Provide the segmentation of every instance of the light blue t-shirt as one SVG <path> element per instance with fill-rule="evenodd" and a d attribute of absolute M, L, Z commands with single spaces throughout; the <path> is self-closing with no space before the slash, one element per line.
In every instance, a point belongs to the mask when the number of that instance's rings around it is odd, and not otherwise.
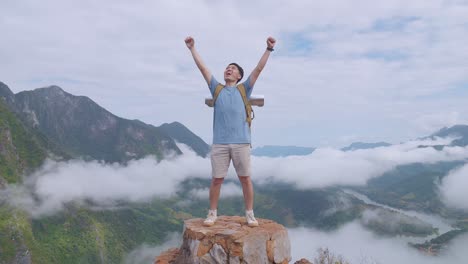
<path fill-rule="evenodd" d="M 250 129 L 246 119 L 246 113 L 244 103 L 241 95 L 236 86 L 226 86 L 220 92 L 214 106 L 213 129 L 213 144 L 251 144 Z M 250 85 L 250 76 L 243 83 L 246 89 L 246 93 L 248 100 L 250 97 L 253 89 Z M 219 83 L 212 75 L 209 87 L 212 96 L 214 96 L 215 88 Z"/>

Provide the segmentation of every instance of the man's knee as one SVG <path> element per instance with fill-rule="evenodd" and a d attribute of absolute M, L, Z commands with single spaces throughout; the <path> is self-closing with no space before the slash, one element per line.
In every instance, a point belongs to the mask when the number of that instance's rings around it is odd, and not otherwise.
<path fill-rule="evenodd" d="M 250 177 L 251 176 L 238 176 L 239 179 L 242 184 L 249 184 L 251 182 Z"/>
<path fill-rule="evenodd" d="M 223 183 L 224 179 L 225 178 L 212 178 L 212 185 L 216 185 L 214 186 L 221 185 Z"/>

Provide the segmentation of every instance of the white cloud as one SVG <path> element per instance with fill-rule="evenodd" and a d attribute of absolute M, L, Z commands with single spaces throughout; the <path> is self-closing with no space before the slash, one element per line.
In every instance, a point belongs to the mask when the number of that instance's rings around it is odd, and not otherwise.
<path fill-rule="evenodd" d="M 325 232 L 313 229 L 302 228 L 290 229 L 288 231 L 291 242 L 292 254 L 294 261 L 302 258 L 306 258 L 312 261 L 315 257 L 317 248 L 329 248 L 331 252 L 337 255 L 341 255 L 351 263 L 361 263 L 365 264 L 378 263 L 384 264 L 391 263 L 437 264 L 448 263 L 464 263 L 468 257 L 468 253 L 465 248 L 468 244 L 468 235 L 457 238 L 449 244 L 448 251 L 438 257 L 428 256 L 420 253 L 415 249 L 410 248 L 403 239 L 397 238 L 385 238 L 379 237 L 364 228 L 355 221 L 333 232 Z"/>
<path fill-rule="evenodd" d="M 67 202 L 91 202 L 98 207 L 111 208 L 119 201 L 130 201 L 135 202 L 146 201 L 155 197 L 168 197 L 174 194 L 179 183 L 187 178 L 211 178 L 211 167 L 209 158 L 201 158 L 180 143 L 181 150 L 186 154 L 157 163 L 152 157 L 131 162 L 127 165 L 106 164 L 76 160 L 65 162 L 48 161 L 41 169 L 27 177 L 23 185 L 12 185 L 2 192 L 2 197 L 7 197 L 12 204 L 23 207 L 34 216 L 53 213 L 62 209 Z M 384 147 L 346 152 L 334 149 L 318 149 L 308 156 L 294 156 L 279 158 L 252 157 L 252 179 L 255 183 L 262 184 L 273 180 L 291 183 L 302 189 L 326 187 L 336 185 L 364 185 L 369 179 L 377 177 L 399 165 L 414 163 L 430 163 L 468 159 L 468 147 L 446 147 L 440 152 L 431 147 L 420 148 L 420 145 L 430 146 L 450 143 L 451 139 L 438 139 L 436 140 L 412 141 L 402 144 Z M 226 183 L 222 188 L 221 197 L 242 195 L 241 189 L 235 183 Z M 193 196 L 206 199 L 208 190 L 204 188 L 191 191 Z M 232 165 L 227 179 L 236 179 Z M 456 185 L 462 186 L 456 177 Z"/>
<path fill-rule="evenodd" d="M 372 149 L 366 149 L 349 152 L 345 152 L 335 149 L 318 149 L 307 156 L 293 156 L 282 158 L 270 158 L 256 157 L 252 164 L 253 168 L 253 179 L 260 181 L 268 181 L 272 179 L 293 183 L 299 188 L 305 188 L 324 187 L 337 184 L 348 185 L 363 185 L 371 178 L 377 177 L 399 165 L 409 164 L 417 162 L 424 163 L 432 163 L 443 161 L 464 160 L 468 158 L 468 148 L 456 147 L 446 147 L 441 152 L 431 147 L 421 148 L 417 146 L 424 145 L 436 145 L 449 143 L 451 139 L 439 139 L 434 141 L 411 141 L 406 143 Z"/>
<path fill-rule="evenodd" d="M 450 206 L 468 211 L 468 194 L 467 190 L 468 182 L 468 165 L 465 165 L 452 171 L 445 177 L 443 179 L 439 189 L 443 198 L 444 202 Z"/>
<path fill-rule="evenodd" d="M 242 198 L 243 193 L 241 187 L 231 182 L 229 182 L 223 184 L 221 190 L 221 197 L 225 198 L 228 197 L 234 197 L 241 196 Z M 190 195 L 194 197 L 195 198 L 202 199 L 206 199 L 206 201 L 209 197 L 209 188 L 204 188 L 202 189 L 195 189 L 190 191 Z"/>
<path fill-rule="evenodd" d="M 18 206 L 24 207 L 34 216 L 53 213 L 64 208 L 64 204 L 71 202 L 81 202 L 90 201 L 96 205 L 112 208 L 117 201 L 126 201 L 137 202 L 146 201 L 152 198 L 159 197 L 166 198 L 174 194 L 176 187 L 182 180 L 192 177 L 204 178 L 209 177 L 209 160 L 201 158 L 186 148 L 182 148 L 186 154 L 157 163 L 154 157 L 131 161 L 126 166 L 117 164 L 105 164 L 94 161 L 86 162 L 79 160 L 64 162 L 47 161 L 40 170 L 26 178 L 24 185 L 16 186 L 10 186 L 4 193 L 10 198 L 10 202 Z"/>
<path fill-rule="evenodd" d="M 468 120 L 458 112 L 454 111 L 450 112 L 441 112 L 433 114 L 421 115 L 414 121 L 414 126 L 418 126 L 428 134 L 430 134 L 438 130 L 443 127 L 449 127 L 458 124 L 467 124 Z"/>

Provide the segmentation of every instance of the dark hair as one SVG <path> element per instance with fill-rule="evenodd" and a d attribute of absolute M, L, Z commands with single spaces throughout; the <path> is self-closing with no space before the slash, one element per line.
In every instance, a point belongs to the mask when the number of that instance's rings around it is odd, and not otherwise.
<path fill-rule="evenodd" d="M 244 72 L 243 68 L 236 63 L 232 62 L 234 63 L 231 63 L 227 66 L 232 65 L 233 65 L 237 67 L 240 73 L 241 77 L 237 82 L 237 83 L 243 78 Z"/>

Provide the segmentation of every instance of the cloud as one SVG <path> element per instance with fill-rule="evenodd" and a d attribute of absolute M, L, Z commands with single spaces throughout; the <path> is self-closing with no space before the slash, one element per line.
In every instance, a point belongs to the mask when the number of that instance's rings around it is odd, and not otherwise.
<path fill-rule="evenodd" d="M 446 177 L 444 177 L 439 188 L 443 200 L 447 205 L 467 211 L 468 211 L 468 193 L 466 188 L 468 185 L 468 164 L 467 164 L 450 172 Z"/>
<path fill-rule="evenodd" d="M 74 94 L 88 96 L 117 115 L 156 124 L 178 120 L 188 126 L 206 141 L 210 141 L 212 112 L 202 102 L 208 90 L 183 42 L 186 35 L 193 35 L 200 53 L 214 75 L 219 78 L 227 62 L 238 61 L 248 71 L 255 66 L 265 47 L 265 38 L 271 34 L 278 38 L 277 47 L 256 86 L 256 93 L 265 94 L 266 106 L 258 111 L 254 126 L 254 143 L 313 146 L 323 142 L 339 144 L 334 140 L 343 136 L 359 134 L 365 139 L 374 137 L 378 129 L 382 139 L 398 142 L 427 132 L 427 124 L 412 123 L 427 116 L 455 112 L 462 116 L 468 116 L 467 95 L 450 96 L 449 90 L 468 84 L 466 73 L 467 50 L 460 48 L 468 45 L 466 21 L 468 6 L 462 1 L 413 1 L 409 4 L 397 0 L 381 3 L 365 0 L 348 3 L 341 1 L 295 1 L 287 4 L 261 0 L 253 3 L 242 1 L 141 1 L 137 3 L 121 1 L 25 1 L 1 1 L 0 8 L 6 14 L 0 18 L 0 31 L 5 33 L 0 48 L 2 78 L 15 92 L 55 84 Z M 436 124 L 445 126 L 452 122 L 442 120 Z M 185 109 L 191 109 L 188 116 Z"/>
<path fill-rule="evenodd" d="M 167 160 L 163 160 L 158 163 L 154 157 L 148 157 L 144 159 L 130 161 L 128 165 L 110 164 L 105 164 L 95 161 L 87 162 L 80 160 L 74 160 L 66 162 L 57 162 L 49 160 L 36 172 L 26 178 L 23 185 L 13 185 L 2 191 L 12 204 L 22 207 L 31 212 L 34 217 L 55 212 L 63 209 L 64 204 L 71 202 L 90 202 L 99 206 L 113 207 L 116 202 L 121 201 L 140 202 L 149 200 L 156 197 L 166 198 L 174 194 L 176 187 L 182 180 L 192 177 L 204 178 L 209 177 L 209 160 L 201 158 L 184 146 L 180 145 L 185 154 Z"/>
<path fill-rule="evenodd" d="M 113 208 L 119 201 L 144 202 L 156 197 L 166 198 L 174 195 L 179 183 L 188 178 L 211 178 L 211 167 L 209 158 L 201 158 L 183 144 L 178 144 L 185 154 L 157 163 L 155 158 L 149 157 L 144 159 L 131 161 L 126 165 L 100 163 L 95 161 L 89 162 L 78 160 L 63 162 L 48 161 L 37 171 L 26 178 L 23 185 L 11 185 L 5 190 L 1 191 L 3 199 L 7 199 L 11 204 L 24 208 L 36 217 L 56 212 L 63 209 L 64 204 L 71 202 L 95 205 L 102 209 Z M 412 141 L 406 143 L 384 147 L 346 152 L 335 149 L 318 149 L 307 156 L 292 156 L 280 158 L 252 157 L 252 179 L 257 185 L 273 181 L 291 183 L 301 189 L 328 187 L 335 185 L 364 185 L 369 179 L 377 177 L 399 165 L 414 163 L 434 163 L 442 161 L 468 160 L 468 147 L 445 147 L 439 151 L 434 148 L 421 146 L 441 145 L 450 143 L 452 139 L 439 139 L 434 140 Z M 233 183 L 227 183 L 223 186 L 221 197 L 242 195 L 241 187 Z M 208 188 L 191 190 L 193 196 L 202 199 L 207 198 Z M 236 179 L 235 172 L 231 165 L 227 179 Z M 456 176 L 454 185 L 446 182 L 444 186 L 462 186 Z"/>
<path fill-rule="evenodd" d="M 170 248 L 178 248 L 182 243 L 182 237 L 180 233 L 174 232 L 167 236 L 164 243 L 160 245 L 156 246 L 149 245 L 147 244 L 143 244 L 132 250 L 125 258 L 124 263 L 127 264 L 142 264 L 153 263 L 156 257 L 160 255 L 164 251 Z"/>
<path fill-rule="evenodd" d="M 434 163 L 442 161 L 464 160 L 468 158 L 468 148 L 458 147 L 446 147 L 441 152 L 431 147 L 419 148 L 420 145 L 441 145 L 446 144 L 452 140 L 448 139 L 439 139 L 434 141 L 411 141 L 406 143 L 384 147 L 346 152 L 335 149 L 317 149 L 311 154 L 307 156 L 293 156 L 282 158 L 268 158 L 258 157 L 252 162 L 253 170 L 253 178 L 260 182 L 264 181 L 277 180 L 295 184 L 299 188 L 310 188 L 325 187 L 333 185 L 364 185 L 369 179 L 377 177 L 399 165 L 414 163 Z"/>
<path fill-rule="evenodd" d="M 221 194 L 222 198 L 230 197 L 234 197 L 241 196 L 241 198 L 243 194 L 240 186 L 236 184 L 231 182 L 227 182 L 222 185 Z M 209 197 L 209 188 L 205 188 L 201 189 L 195 189 L 190 191 L 190 195 L 195 198 L 202 199 L 206 199 L 206 201 Z"/>
<path fill-rule="evenodd" d="M 466 235 L 457 238 L 449 244 L 447 252 L 437 257 L 427 256 L 409 247 L 404 239 L 396 238 L 382 238 L 365 229 L 356 222 L 352 222 L 333 232 L 325 232 L 313 229 L 303 228 L 288 229 L 291 242 L 292 255 L 294 261 L 302 258 L 306 258 L 312 261 L 316 256 L 316 250 L 320 248 L 329 248 L 334 254 L 342 256 L 351 263 L 363 263 L 365 264 L 378 263 L 384 264 L 389 263 L 439 264 L 446 263 L 464 263 L 468 257 L 468 253 L 465 249 L 468 244 L 468 236 Z"/>
<path fill-rule="evenodd" d="M 428 134 L 431 134 L 444 126 L 449 127 L 458 124 L 464 124 L 468 123 L 468 119 L 467 119 L 458 112 L 457 111 L 447 112 L 442 112 L 433 114 L 421 115 L 414 121 L 414 125 L 418 126 Z"/>

